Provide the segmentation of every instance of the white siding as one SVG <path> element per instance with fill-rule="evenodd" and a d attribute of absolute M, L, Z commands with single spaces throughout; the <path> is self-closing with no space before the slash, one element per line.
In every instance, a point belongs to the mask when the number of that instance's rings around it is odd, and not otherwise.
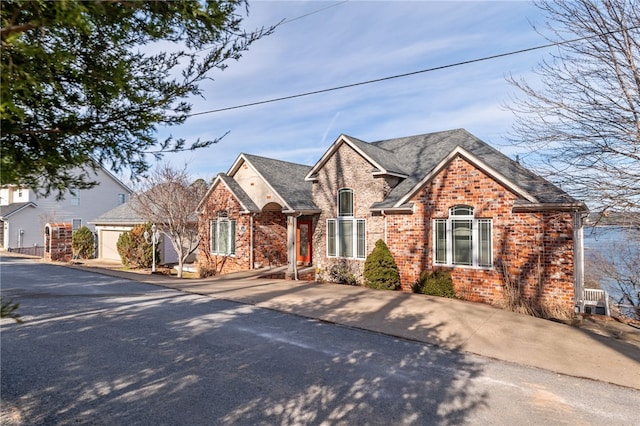
<path fill-rule="evenodd" d="M 119 194 L 126 193 L 128 198 L 130 191 L 112 176 L 103 170 L 98 168 L 96 176 L 91 177 L 101 183 L 92 189 L 79 191 L 79 201 L 76 206 L 71 202 L 72 197 L 67 194 L 63 200 L 57 202 L 55 193 L 48 197 L 37 197 L 32 190 L 22 190 L 22 197 L 18 198 L 17 190 L 13 187 L 12 203 L 31 201 L 35 203 L 37 207 L 28 207 L 10 216 L 7 220 L 9 224 L 5 239 L 11 248 L 23 247 L 42 246 L 44 241 L 44 224 L 58 222 L 71 223 L 75 219 L 79 219 L 94 232 L 94 226 L 87 223 L 120 204 Z M 22 237 L 19 236 L 22 229 Z M 0 196 L 6 193 L 2 192 Z"/>

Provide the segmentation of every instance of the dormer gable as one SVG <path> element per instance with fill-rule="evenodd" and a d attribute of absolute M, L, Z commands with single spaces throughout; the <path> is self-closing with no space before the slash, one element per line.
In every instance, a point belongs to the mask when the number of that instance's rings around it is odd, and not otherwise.
<path fill-rule="evenodd" d="M 305 178 L 308 181 L 316 181 L 320 171 L 325 165 L 340 149 L 345 144 L 347 145 L 365 159 L 371 166 L 371 172 L 373 176 L 394 176 L 402 179 L 408 177 L 403 173 L 394 153 L 379 147 L 347 135 L 341 134 L 309 172 Z"/>

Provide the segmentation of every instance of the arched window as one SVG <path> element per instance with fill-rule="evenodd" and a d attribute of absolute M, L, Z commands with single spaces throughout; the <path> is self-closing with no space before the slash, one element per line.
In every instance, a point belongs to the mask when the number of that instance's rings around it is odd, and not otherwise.
<path fill-rule="evenodd" d="M 354 217 L 354 194 L 352 189 L 347 188 L 343 188 L 338 191 L 338 198 L 337 202 L 338 206 L 338 217 Z"/>
<path fill-rule="evenodd" d="M 464 266 L 488 268 L 492 266 L 492 219 L 478 219 L 474 217 L 474 208 L 466 205 L 458 205 L 449 208 L 449 217 L 445 219 L 434 219 L 433 244 L 434 263 L 441 265 Z"/>

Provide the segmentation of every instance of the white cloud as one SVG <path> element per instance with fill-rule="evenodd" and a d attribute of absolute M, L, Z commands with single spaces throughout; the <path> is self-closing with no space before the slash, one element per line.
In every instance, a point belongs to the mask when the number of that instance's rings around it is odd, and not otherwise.
<path fill-rule="evenodd" d="M 328 88 L 434 67 L 530 47 L 545 42 L 527 23 L 538 19 L 537 10 L 527 2 L 359 2 L 351 1 L 281 26 L 270 36 L 257 41 L 239 61 L 231 63 L 228 69 L 213 75 L 214 80 L 203 86 L 205 99 L 193 99 L 195 113 Z M 166 160 L 178 163 L 188 158 L 193 175 L 206 178 L 228 169 L 239 154 L 244 152 L 313 165 L 341 132 L 370 141 L 462 127 L 491 143 L 500 143 L 511 126 L 511 114 L 502 108 L 514 89 L 503 79 L 506 74 L 528 75 L 545 51 L 522 54 L 289 100 L 192 117 L 181 126 L 170 129 L 174 136 L 189 139 L 214 138 L 230 130 L 229 135 L 219 144 L 195 153 L 167 156 Z M 252 2 L 246 29 L 272 24 L 283 18 L 293 18 L 329 6 L 327 2 L 259 2 Z"/>

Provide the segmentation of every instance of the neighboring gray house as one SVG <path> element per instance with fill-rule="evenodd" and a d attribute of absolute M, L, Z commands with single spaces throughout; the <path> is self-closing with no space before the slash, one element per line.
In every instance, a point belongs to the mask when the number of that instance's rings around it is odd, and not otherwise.
<path fill-rule="evenodd" d="M 84 225 L 88 225 L 90 229 L 94 230 L 88 221 L 117 206 L 126 202 L 133 191 L 105 169 L 98 167 L 94 179 L 100 184 L 90 189 L 76 190 L 67 191 L 63 200 L 56 200 L 56 194 L 47 197 L 39 196 L 34 190 L 15 185 L 4 185 L 0 187 L 0 249 L 9 249 L 30 248 L 36 246 L 42 247 L 44 243 L 44 228 L 47 223 L 71 223 L 74 230 Z"/>

